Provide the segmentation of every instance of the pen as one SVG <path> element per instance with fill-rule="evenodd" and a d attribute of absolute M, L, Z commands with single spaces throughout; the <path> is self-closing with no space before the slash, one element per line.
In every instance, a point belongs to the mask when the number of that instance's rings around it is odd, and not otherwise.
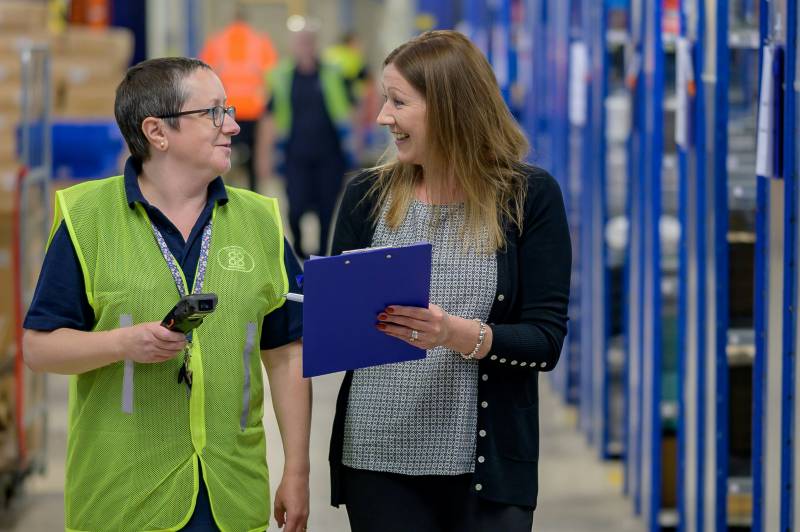
<path fill-rule="evenodd" d="M 297 302 L 299 303 L 303 303 L 304 297 L 302 294 L 291 293 L 287 293 L 283 296 L 289 301 Z"/>

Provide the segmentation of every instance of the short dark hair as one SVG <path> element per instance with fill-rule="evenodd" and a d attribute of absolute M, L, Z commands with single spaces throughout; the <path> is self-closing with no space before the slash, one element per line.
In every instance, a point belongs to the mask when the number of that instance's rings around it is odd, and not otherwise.
<path fill-rule="evenodd" d="M 133 164 L 137 172 L 141 172 L 143 163 L 150 158 L 149 143 L 142 130 L 142 123 L 147 118 L 180 112 L 189 96 L 182 81 L 198 69 L 212 69 L 209 65 L 197 59 L 182 57 L 169 57 L 152 59 L 141 62 L 129 68 L 124 78 L 117 88 L 115 100 L 115 118 L 131 154 Z M 174 129 L 179 129 L 178 118 L 165 118 L 165 122 Z"/>

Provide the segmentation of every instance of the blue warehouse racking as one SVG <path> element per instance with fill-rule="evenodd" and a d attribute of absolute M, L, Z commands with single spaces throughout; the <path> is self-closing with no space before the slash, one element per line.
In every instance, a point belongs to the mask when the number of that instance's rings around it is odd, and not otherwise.
<path fill-rule="evenodd" d="M 752 445 L 753 515 L 753 532 L 794 529 L 798 517 L 798 496 L 795 482 L 798 478 L 797 452 L 797 375 L 795 366 L 798 289 L 796 261 L 798 248 L 796 223 L 798 204 L 797 169 L 797 2 L 761 2 L 759 6 L 763 15 L 760 25 L 761 47 L 761 73 L 758 141 L 758 193 L 756 285 L 756 352 L 753 383 L 754 420 Z"/>
<path fill-rule="evenodd" d="M 549 377 L 564 401 L 577 405 L 578 426 L 600 457 L 624 459 L 624 490 L 649 531 L 666 528 L 693 531 L 794 529 L 800 503 L 800 460 L 797 456 L 800 384 L 795 365 L 798 328 L 798 204 L 798 82 L 797 2 L 782 0 L 569 0 L 464 0 L 458 4 L 462 28 L 487 54 L 497 71 L 511 109 L 517 113 L 532 143 L 532 160 L 550 171 L 561 183 L 569 218 L 574 252 L 570 331 L 559 368 Z"/>

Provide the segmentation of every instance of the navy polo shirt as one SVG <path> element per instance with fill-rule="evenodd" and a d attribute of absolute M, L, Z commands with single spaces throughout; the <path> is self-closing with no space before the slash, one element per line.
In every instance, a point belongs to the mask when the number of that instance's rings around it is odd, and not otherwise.
<path fill-rule="evenodd" d="M 84 280 L 79 261 L 63 221 L 55 234 L 46 254 L 32 302 L 23 325 L 25 329 L 50 331 L 61 328 L 69 328 L 84 331 L 92 331 L 95 321 L 94 312 L 87 299 Z M 173 256 L 181 268 L 188 283 L 192 284 L 200 254 L 203 229 L 211 217 L 214 206 L 227 204 L 228 199 L 223 180 L 220 176 L 209 184 L 207 203 L 186 241 L 171 221 L 157 208 L 149 204 L 142 194 L 135 170 L 129 158 L 125 166 L 124 177 L 126 197 L 130 208 L 134 209 L 137 202 L 142 204 L 150 219 L 162 234 Z M 302 305 L 289 302 L 269 313 L 264 319 L 260 344 L 261 349 L 271 349 L 285 345 L 302 337 Z M 289 282 L 289 291 L 300 292 L 296 278 L 302 270 L 288 242 L 284 241 L 284 261 Z M 177 287 L 174 300 L 178 300 Z"/>

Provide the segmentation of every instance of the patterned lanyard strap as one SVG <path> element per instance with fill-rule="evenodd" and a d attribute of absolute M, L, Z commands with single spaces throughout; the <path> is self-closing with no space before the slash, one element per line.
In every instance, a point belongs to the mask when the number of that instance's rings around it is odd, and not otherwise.
<path fill-rule="evenodd" d="M 151 220 L 151 226 L 155 237 L 164 258 L 170 270 L 179 293 L 180 297 L 186 296 L 185 287 L 180 268 L 170 251 L 164 237 Z M 200 255 L 193 286 L 192 293 L 201 293 L 208 262 L 208 258 L 212 228 L 212 222 L 210 219 L 205 227 L 202 235 Z"/>
<path fill-rule="evenodd" d="M 186 296 L 185 287 L 180 268 L 169 249 L 163 236 L 151 220 L 151 227 L 159 247 L 172 275 L 180 297 Z M 209 220 L 205 227 L 202 235 L 200 255 L 198 262 L 192 293 L 201 293 L 207 267 L 212 225 L 212 220 Z M 190 393 L 192 385 L 192 371 L 190 365 L 191 358 L 189 344 L 184 350 L 183 363 L 179 369 L 178 378 L 178 384 L 185 382 Z M 192 341 L 192 330 L 185 336 L 190 345 Z"/>

